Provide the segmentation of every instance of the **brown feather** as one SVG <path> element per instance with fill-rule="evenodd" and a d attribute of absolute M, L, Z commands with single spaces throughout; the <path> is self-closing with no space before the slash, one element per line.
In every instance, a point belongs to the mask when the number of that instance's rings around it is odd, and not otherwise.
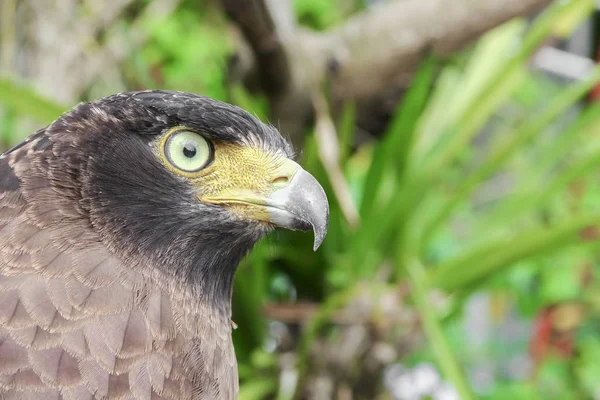
<path fill-rule="evenodd" d="M 53 246 L 49 246 L 40 251 L 37 252 L 32 255 L 32 263 L 35 269 L 42 272 L 45 277 L 64 276 L 68 275 L 74 270 L 72 257 L 69 254 Z"/>
<path fill-rule="evenodd" d="M 66 388 L 61 391 L 63 396 L 64 400 L 95 400 L 93 395 L 83 383 L 75 387 Z"/>
<path fill-rule="evenodd" d="M 17 344 L 25 348 L 30 348 L 36 350 L 46 349 L 58 346 L 60 344 L 62 336 L 60 333 L 52 333 L 39 326 L 34 326 L 22 329 L 9 331 L 9 334 Z"/>
<path fill-rule="evenodd" d="M 20 329 L 32 326 L 35 326 L 35 322 L 28 314 L 20 298 L 19 291 L 17 290 L 13 290 L 0 293 L 0 304 L 3 304 L 0 308 L 0 324 L 2 324 L 6 327 L 12 329 Z"/>
<path fill-rule="evenodd" d="M 5 374 L 14 373 L 20 370 L 28 367 L 29 363 L 27 351 L 9 336 L 8 332 L 0 332 L 0 374 Z"/>
<path fill-rule="evenodd" d="M 0 388 L 10 390 L 22 391 L 26 390 L 43 391 L 48 389 L 48 386 L 41 380 L 40 376 L 31 369 L 22 369 L 14 373 L 3 375 L 0 374 Z"/>
<path fill-rule="evenodd" d="M 61 348 L 54 348 L 45 350 L 30 350 L 30 356 L 32 368 L 41 378 L 45 382 L 62 387 L 66 387 L 75 385 L 79 383 L 81 379 L 79 371 L 77 359 Z"/>
<path fill-rule="evenodd" d="M 0 274 L 0 292 L 5 291 L 9 291 L 15 289 L 19 289 L 19 288 L 23 283 L 25 281 L 22 276 L 8 276 Z"/>
<path fill-rule="evenodd" d="M 172 275 L 155 273 L 161 269 L 151 261 L 116 252 L 114 243 L 106 240 L 107 231 L 95 215 L 90 214 L 90 199 L 82 197 L 82 185 L 89 177 L 72 167 L 82 141 L 79 136 L 69 134 L 64 125 L 60 133 L 54 125 L 36 133 L 20 147 L 0 157 L 0 327 L 0 399 L 20 398 L 67 399 L 117 398 L 154 399 L 235 399 L 237 392 L 237 373 L 231 337 L 230 315 L 186 287 Z"/>
<path fill-rule="evenodd" d="M 68 321 L 63 319 L 57 311 L 47 294 L 46 289 L 46 284 L 42 277 L 38 276 L 33 276 L 26 281 L 20 288 L 20 298 L 27 312 L 37 325 L 53 332 L 53 328 L 62 324 L 68 324 Z"/>
<path fill-rule="evenodd" d="M 129 374 L 129 384 L 131 391 L 134 396 L 136 400 L 152 400 L 152 386 L 150 382 L 150 378 L 146 367 L 146 363 L 140 362 L 135 365 Z"/>
<path fill-rule="evenodd" d="M 157 394 L 162 395 L 164 389 L 165 377 L 166 379 L 165 372 L 160 366 L 162 360 L 153 358 L 148 360 L 146 366 L 151 385 L 153 389 Z"/>
<path fill-rule="evenodd" d="M 82 329 L 69 332 L 64 332 L 61 336 L 61 346 L 72 355 L 80 360 L 87 360 L 90 354 L 90 350 L 88 345 L 87 340 Z"/>
<path fill-rule="evenodd" d="M 11 392 L 6 394 L 1 397 L 4 400 L 39 400 L 41 396 L 45 400 L 61 400 L 60 391 L 57 389 L 48 389 L 43 392 L 33 391 L 15 392 Z"/>
<path fill-rule="evenodd" d="M 54 306 L 63 318 L 73 321 L 85 318 L 85 313 L 78 310 L 72 305 L 67 294 L 65 284 L 65 279 L 59 278 L 50 278 L 47 282 L 47 290 L 48 296 Z"/>
<path fill-rule="evenodd" d="M 169 298 L 160 291 L 151 291 L 144 305 L 144 314 L 151 331 L 153 337 L 166 340 L 174 338 L 176 332 L 174 319 Z"/>
<path fill-rule="evenodd" d="M 148 326 L 142 314 L 139 310 L 131 310 L 131 311 L 100 317 L 98 325 L 100 333 L 112 353 L 122 358 L 128 358 L 149 352 L 152 347 L 152 343 Z"/>
<path fill-rule="evenodd" d="M 122 267 L 117 259 L 109 252 L 105 248 L 100 247 L 75 254 L 75 261 L 77 268 L 73 271 L 76 278 L 85 285 L 91 288 L 95 289 L 112 284 L 119 276 L 120 271 Z"/>

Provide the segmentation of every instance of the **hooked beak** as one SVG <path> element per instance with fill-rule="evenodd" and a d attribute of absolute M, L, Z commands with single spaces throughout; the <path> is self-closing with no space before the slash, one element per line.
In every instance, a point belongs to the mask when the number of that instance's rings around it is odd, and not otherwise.
<path fill-rule="evenodd" d="M 277 226 L 292 230 L 307 231 L 314 230 L 314 243 L 313 250 L 317 250 L 323 241 L 327 232 L 329 215 L 329 207 L 326 195 L 322 187 L 312 175 L 300 168 L 294 175 L 287 186 L 275 191 L 265 199 L 265 204 L 268 208 L 269 221 Z"/>
<path fill-rule="evenodd" d="M 253 219 L 269 223 L 282 228 L 299 231 L 314 231 L 314 243 L 313 250 L 317 250 L 322 243 L 327 233 L 329 216 L 329 205 L 325 192 L 322 187 L 314 177 L 295 162 L 285 158 L 276 169 L 271 177 L 269 187 L 260 192 L 246 188 L 230 188 L 217 195 L 204 196 L 200 199 L 206 202 L 215 204 L 244 205 L 252 207 L 259 211 L 245 214 Z"/>

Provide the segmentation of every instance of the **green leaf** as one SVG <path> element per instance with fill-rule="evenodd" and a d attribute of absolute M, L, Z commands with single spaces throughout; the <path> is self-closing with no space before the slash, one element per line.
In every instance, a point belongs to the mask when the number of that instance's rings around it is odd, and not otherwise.
<path fill-rule="evenodd" d="M 373 158 L 368 172 L 363 191 L 364 195 L 360 210 L 361 216 L 370 217 L 369 213 L 374 212 L 373 208 L 381 187 L 380 183 L 387 168 L 393 165 L 395 169 L 403 172 L 409 155 L 413 147 L 416 122 L 421 114 L 428 99 L 428 95 L 435 75 L 436 61 L 432 58 L 427 58 L 413 79 L 413 84 L 407 92 L 398 107 L 382 141 L 376 151 L 377 156 Z"/>
<path fill-rule="evenodd" d="M 293 4 L 295 13 L 300 23 L 308 26 L 314 29 L 321 30 L 342 21 L 343 16 L 337 3 L 337 1 L 331 0 L 294 0 Z"/>
<path fill-rule="evenodd" d="M 420 125 L 419 137 L 434 138 L 460 124 L 460 120 L 472 109 L 477 106 L 482 96 L 486 95 L 486 91 L 496 78 L 505 71 L 512 59 L 509 55 L 514 53 L 514 49 L 519 42 L 519 38 L 525 28 L 525 21 L 513 20 L 489 32 L 478 41 L 464 71 L 460 71 L 454 66 L 449 67 L 450 72 L 448 76 L 443 76 L 445 80 L 436 91 L 436 95 L 444 99 L 439 102 L 432 102 L 426 113 L 424 120 Z M 434 149 L 434 153 L 441 151 L 446 147 L 449 138 L 443 138 L 439 140 L 429 139 L 429 150 Z M 452 86 L 445 86 L 453 82 Z M 437 134 L 431 131 L 436 130 Z"/>
<path fill-rule="evenodd" d="M 488 241 L 472 249 L 465 251 L 458 256 L 445 262 L 432 272 L 431 281 L 433 286 L 449 291 L 464 289 L 481 282 L 502 269 L 509 267 L 516 262 L 523 259 L 549 253 L 583 241 L 580 235 L 581 229 L 600 223 L 600 213 L 592 213 L 578 216 L 549 228 L 539 227 L 507 237 Z"/>
<path fill-rule="evenodd" d="M 273 378 L 263 378 L 249 381 L 241 385 L 238 396 L 239 400 L 262 400 L 266 398 L 271 394 L 275 393 L 277 386 L 277 381 Z"/>
<path fill-rule="evenodd" d="M 559 259 L 557 260 L 553 259 L 545 263 L 547 268 L 541 270 L 541 295 L 545 304 L 553 304 L 577 298 L 580 293 L 581 286 L 580 281 L 580 268 L 573 268 L 572 264 L 564 265 L 564 260 Z"/>
<path fill-rule="evenodd" d="M 543 112 L 529 120 L 513 131 L 503 132 L 498 135 L 500 141 L 495 144 L 491 154 L 487 156 L 483 164 L 463 180 L 458 190 L 431 220 L 425 229 L 423 241 L 425 244 L 433 232 L 451 213 L 457 205 L 466 200 L 479 183 L 494 173 L 499 171 L 506 159 L 521 149 L 525 143 L 541 132 L 571 107 L 593 88 L 600 80 L 600 67 L 596 67 L 587 79 L 574 85 L 568 87 L 558 94 Z M 588 160 L 586 164 L 573 170 L 566 179 L 572 178 L 572 176 L 580 176 L 591 168 L 598 159 L 593 157 Z M 560 180 L 557 184 L 562 183 Z"/>
<path fill-rule="evenodd" d="M 575 0 L 568 2 L 562 2 L 564 3 L 561 16 L 553 21 L 552 30 L 556 36 L 564 38 L 568 37 L 575 29 L 579 27 L 581 22 L 593 11 L 596 4 L 593 0 Z"/>
<path fill-rule="evenodd" d="M 354 143 L 354 139 L 356 120 L 356 106 L 354 102 L 346 101 L 343 106 L 341 119 L 338 130 L 339 134 L 340 161 L 340 165 L 345 166 L 353 145 Z"/>
<path fill-rule="evenodd" d="M 508 98 L 524 77 L 525 65 L 526 61 L 517 55 L 511 57 L 506 55 L 513 54 L 519 36 L 525 28 L 524 21 L 514 20 L 488 33 L 477 44 L 473 55 L 470 59 L 466 69 L 457 86 L 460 90 L 453 90 L 453 94 L 446 104 L 436 104 L 443 109 L 448 115 L 444 117 L 446 124 L 437 127 L 445 134 L 430 151 L 427 157 L 434 175 L 445 167 L 481 128 L 500 104 Z M 431 112 L 436 116 L 441 112 Z"/>
<path fill-rule="evenodd" d="M 445 335 L 439 320 L 434 310 L 427 300 L 428 288 L 426 281 L 426 274 L 423 266 L 418 261 L 414 260 L 406 263 L 410 278 L 412 295 L 415 305 L 419 313 L 426 336 L 438 363 L 446 378 L 450 380 L 458 392 L 461 399 L 466 400 L 475 398 L 464 372 L 456 358 Z"/>
<path fill-rule="evenodd" d="M 518 52 L 511 59 L 498 60 L 495 72 L 489 75 L 480 86 L 469 106 L 464 108 L 455 125 L 450 127 L 451 140 L 444 144 L 443 148 L 422 175 L 437 178 L 440 174 L 457 155 L 473 136 L 485 123 L 496 108 L 510 95 L 525 76 L 525 69 L 531 56 L 542 42 L 548 37 L 555 33 L 555 24 L 570 15 L 569 25 L 582 20 L 586 15 L 584 11 L 592 11 L 593 1 L 589 0 L 574 0 L 572 1 L 562 1 L 553 3 L 534 23 L 532 28 L 528 31 Z M 497 61 L 497 55 L 493 58 Z"/>
<path fill-rule="evenodd" d="M 40 95 L 32 88 L 18 83 L 14 80 L 0 77 L 0 103 L 22 116 L 34 118 L 40 122 L 48 124 L 56 119 L 66 111 L 68 107 Z"/>
<path fill-rule="evenodd" d="M 589 395 L 593 396 L 597 395 L 599 387 L 598 377 L 600 377 L 600 363 L 598 362 L 600 359 L 600 342 L 597 337 L 591 336 L 586 336 L 578 345 L 578 352 L 579 356 L 576 362 L 576 374 L 587 390 Z"/>

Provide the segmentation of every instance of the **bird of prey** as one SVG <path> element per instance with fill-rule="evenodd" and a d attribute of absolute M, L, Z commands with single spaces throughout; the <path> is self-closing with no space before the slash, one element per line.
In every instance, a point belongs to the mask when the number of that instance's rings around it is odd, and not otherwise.
<path fill-rule="evenodd" d="M 329 210 L 326 195 L 316 179 L 293 161 L 292 148 L 274 127 L 262 123 L 237 107 L 205 97 L 175 91 L 143 91 L 117 94 L 79 105 L 0 156 L 0 399 L 236 399 L 238 390 L 237 366 L 231 338 L 231 292 L 236 266 L 258 240 L 275 227 L 314 232 L 316 250 L 326 234 Z"/>

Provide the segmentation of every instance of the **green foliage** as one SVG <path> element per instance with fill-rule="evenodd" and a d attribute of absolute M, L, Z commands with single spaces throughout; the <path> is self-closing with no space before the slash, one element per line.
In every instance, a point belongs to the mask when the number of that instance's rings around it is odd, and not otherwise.
<path fill-rule="evenodd" d="M 42 123 L 46 123 L 55 119 L 69 108 L 59 104 L 38 94 L 31 88 L 27 85 L 19 83 L 15 80 L 7 78 L 0 77 L 0 104 L 4 105 L 8 110 L 14 112 L 17 116 L 31 117 Z"/>
<path fill-rule="evenodd" d="M 340 22 L 342 18 L 336 6 L 336 2 L 333 0 L 294 0 L 294 6 L 295 12 L 298 18 L 299 22 L 314 29 L 321 30 L 329 26 Z"/>
<path fill-rule="evenodd" d="M 224 101 L 227 97 L 225 82 L 227 57 L 233 52 L 225 19 L 212 3 L 199 3 L 193 8 L 181 8 L 167 18 L 154 21 L 146 21 L 151 27 L 152 34 L 148 43 L 140 54 L 134 54 L 133 59 L 137 67 L 134 71 L 138 76 L 147 77 L 140 83 L 150 87 L 167 87 L 171 89 L 200 93 Z"/>
<path fill-rule="evenodd" d="M 599 122 L 596 105 L 584 110 L 580 119 L 569 122 L 563 118 L 600 79 L 600 70 L 596 69 L 585 81 L 562 88 L 528 70 L 527 65 L 532 53 L 550 35 L 568 33 L 592 6 L 591 2 L 570 1 L 557 3 L 543 14 L 530 29 L 522 20 L 512 21 L 489 33 L 461 58 L 445 65 L 432 59 L 426 60 L 401 103 L 382 140 L 372 148 L 360 149 L 343 164 L 362 217 L 360 229 L 351 230 L 341 214 L 332 212 L 331 231 L 320 252 L 325 272 L 300 259 L 292 260 L 295 269 L 313 271 L 312 280 L 327 279 L 323 309 L 331 311 L 331 299 L 348 299 L 345 294 L 359 281 L 374 279 L 387 260 L 395 264 L 395 279 L 408 279 L 412 284 L 415 305 L 423 319 L 424 329 L 439 366 L 465 399 L 473 397 L 461 368 L 467 354 L 456 354 L 445 335 L 460 313 L 442 321 L 426 299 L 431 285 L 455 294 L 455 308 L 459 309 L 471 293 L 493 287 L 511 288 L 509 279 L 514 268 L 529 259 L 536 266 L 516 296 L 531 296 L 530 286 L 534 281 L 540 287 L 529 310 L 534 313 L 546 304 L 581 298 L 583 291 L 579 277 L 583 260 L 593 260 L 593 247 L 582 235 L 582 229 L 598 225 L 600 216 L 593 205 L 569 207 L 573 199 L 567 189 L 575 182 L 593 182 L 588 178 L 598 165 L 595 141 L 585 132 Z M 503 175 L 509 175 L 514 183 L 499 195 L 501 200 L 483 203 L 478 199 L 484 186 Z M 507 390 L 525 396 L 540 389 L 539 384 L 511 385 Z M 323 181 L 328 179 L 321 166 L 307 163 L 307 167 Z M 572 379 L 562 372 L 563 394 L 571 394 Z M 468 233 L 457 241 L 456 220 L 465 226 Z M 483 128 L 489 138 L 484 145 L 473 145 Z M 315 328 L 308 329 L 303 343 L 310 342 Z M 503 110 L 520 106 L 524 113 L 508 113 Z M 585 149 L 575 145 L 586 137 Z M 285 234 L 286 238 L 297 240 L 295 234 Z M 340 126 L 348 125 L 346 113 Z M 335 300 L 335 308 L 346 303 Z"/>
<path fill-rule="evenodd" d="M 362 0 L 294 0 L 293 3 L 295 13 L 299 23 L 316 30 L 323 30 L 340 23 L 352 12 L 362 8 Z"/>
<path fill-rule="evenodd" d="M 598 376 L 600 376 L 600 363 L 598 363 L 600 355 L 600 341 L 596 334 L 585 336 L 579 343 L 579 352 L 580 356 L 576 363 L 576 373 L 588 395 L 591 397 L 597 395 L 598 385 Z"/>

